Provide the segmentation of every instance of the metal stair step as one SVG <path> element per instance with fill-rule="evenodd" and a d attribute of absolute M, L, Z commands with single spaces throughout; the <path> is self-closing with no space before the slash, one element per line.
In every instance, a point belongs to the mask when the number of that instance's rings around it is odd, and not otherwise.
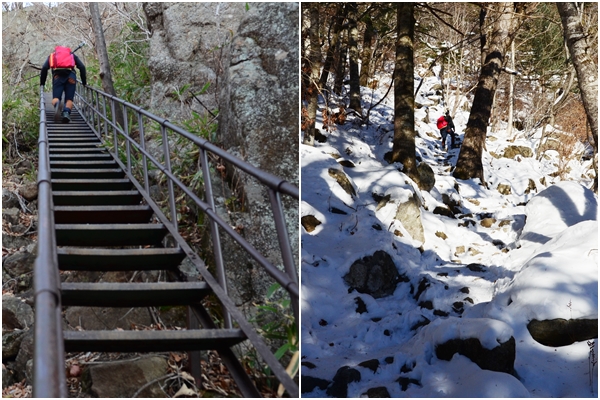
<path fill-rule="evenodd" d="M 50 154 L 50 161 L 62 161 L 62 160 L 66 161 L 89 160 L 113 160 L 112 155 L 107 152 L 102 152 L 104 153 L 100 153 L 94 154 L 95 153 L 85 154 Z"/>
<path fill-rule="evenodd" d="M 53 190 L 60 191 L 99 191 L 122 190 L 130 190 L 133 186 L 132 182 L 126 178 L 122 179 L 97 179 L 93 180 L 85 179 L 52 179 L 51 181 Z"/>
<path fill-rule="evenodd" d="M 159 245 L 168 232 L 163 224 L 55 224 L 57 246 L 130 246 L 153 245 Z"/>
<path fill-rule="evenodd" d="M 97 168 L 95 169 L 104 168 L 118 168 L 118 164 L 113 160 L 102 160 L 82 161 L 78 161 L 54 160 L 50 159 L 50 165 L 51 169 L 62 169 L 77 168 L 83 169 L 90 168 L 90 169 Z"/>
<path fill-rule="evenodd" d="M 209 286 L 204 282 L 161 282 L 157 283 L 61 283 L 61 301 L 63 306 L 115 307 L 137 307 L 189 305 L 200 302 L 205 296 L 211 293 Z"/>
<path fill-rule="evenodd" d="M 61 247 L 57 249 L 59 268 L 61 270 L 94 271 L 120 271 L 153 270 L 175 270 L 185 257 L 185 253 L 180 249 L 170 248 L 121 249 L 99 249 L 72 247 Z"/>
<path fill-rule="evenodd" d="M 119 190 L 111 191 L 106 190 L 102 191 L 53 191 L 53 201 L 55 206 L 78 205 L 136 205 L 140 203 L 142 199 L 142 195 L 136 190 Z"/>
<path fill-rule="evenodd" d="M 60 224 L 84 223 L 93 224 L 136 223 L 145 223 L 149 222 L 153 214 L 152 209 L 146 205 L 140 205 L 120 206 L 54 206 L 54 215 L 55 223 Z"/>
<path fill-rule="evenodd" d="M 57 148 L 49 148 L 49 152 L 51 155 L 54 154 L 85 153 L 106 153 L 106 149 L 102 147 L 75 148 L 69 148 L 59 147 Z"/>
<path fill-rule="evenodd" d="M 68 148 L 93 147 L 92 146 L 100 145 L 102 143 L 98 140 L 94 140 L 96 141 L 76 142 L 54 142 L 50 141 L 49 144 L 49 150 L 67 147 Z"/>
<path fill-rule="evenodd" d="M 240 329 L 203 329 L 201 330 L 123 331 L 64 331 L 63 334 L 66 352 L 155 352 L 178 351 L 197 351 L 227 348 L 244 341 L 246 337 Z"/>
<path fill-rule="evenodd" d="M 109 169 L 110 168 L 102 169 L 98 169 L 90 168 L 86 169 L 62 168 L 51 168 L 50 170 L 52 179 L 117 179 L 122 178 L 126 175 L 123 170 L 119 168 Z"/>

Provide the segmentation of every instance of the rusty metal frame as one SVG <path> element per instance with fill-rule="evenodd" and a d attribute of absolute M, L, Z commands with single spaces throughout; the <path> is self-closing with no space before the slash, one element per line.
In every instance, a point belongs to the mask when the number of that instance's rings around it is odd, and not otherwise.
<path fill-rule="evenodd" d="M 291 397 L 299 397 L 298 385 L 293 381 L 262 339 L 228 296 L 219 232 L 220 228 L 231 237 L 274 279 L 289 293 L 297 328 L 299 328 L 299 294 L 297 273 L 298 269 L 292 252 L 281 200 L 281 195 L 289 196 L 293 199 L 299 200 L 299 189 L 292 184 L 245 162 L 230 154 L 206 140 L 195 135 L 135 105 L 91 87 L 84 87 L 80 85 L 76 93 L 75 103 L 93 131 L 102 139 L 112 130 L 114 137 L 113 157 L 123 169 L 158 217 L 168 230 L 222 303 L 225 319 L 224 324 L 226 328 L 232 327 L 232 318 L 244 332 L 257 351 L 286 389 Z M 216 213 L 210 178 L 207 153 L 213 154 L 230 163 L 240 170 L 252 176 L 267 188 L 284 266 L 284 271 L 274 265 Z M 173 185 L 177 185 L 209 217 L 217 277 L 213 277 L 202 261 L 178 233 Z M 203 171 L 206 201 L 202 200 L 172 173 L 169 158 L 168 132 L 182 136 L 198 147 Z M 167 177 L 169 185 L 169 200 L 170 218 L 164 215 L 157 204 L 150 198 L 147 161 L 150 162 Z M 144 127 L 143 118 L 147 118 L 159 124 L 163 140 L 163 155 L 166 161 L 164 165 L 147 151 L 145 147 Z M 115 106 L 122 107 L 123 113 L 127 117 L 129 109 L 137 115 L 140 138 L 140 145 L 131 138 L 127 122 L 123 128 L 115 122 Z M 143 161 L 143 183 L 139 182 L 131 171 L 131 146 L 140 153 Z M 125 154 L 127 159 L 125 164 L 119 159 L 118 135 L 125 140 L 126 145 Z M 253 396 L 255 389 L 245 388 L 246 383 L 238 382 L 243 393 Z M 110 103 L 111 117 L 107 113 L 107 102 Z M 230 359 L 231 355 L 221 354 Z M 231 372 L 237 374 L 244 371 Z M 243 368 L 239 365 L 233 368 Z"/>

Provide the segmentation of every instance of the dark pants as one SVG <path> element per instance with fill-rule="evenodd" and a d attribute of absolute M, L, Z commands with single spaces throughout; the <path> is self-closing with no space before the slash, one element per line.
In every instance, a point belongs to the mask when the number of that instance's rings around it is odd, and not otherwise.
<path fill-rule="evenodd" d="M 67 76 L 61 76 L 57 74 L 54 74 L 53 79 L 53 98 L 61 99 L 63 91 L 65 95 L 65 102 L 69 100 L 73 101 L 75 93 L 76 87 L 76 76 L 74 72 L 73 72 Z"/>
<path fill-rule="evenodd" d="M 451 139 L 451 143 L 449 147 L 450 148 L 454 147 L 454 145 L 455 139 L 453 130 L 446 127 L 440 129 L 440 133 L 442 137 L 442 142 L 445 143 L 446 141 L 447 136 L 449 135 Z"/>

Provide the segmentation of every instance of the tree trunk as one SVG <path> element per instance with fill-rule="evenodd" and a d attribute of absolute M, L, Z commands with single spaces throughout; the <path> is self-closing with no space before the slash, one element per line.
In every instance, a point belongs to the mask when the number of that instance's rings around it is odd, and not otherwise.
<path fill-rule="evenodd" d="M 366 87 L 371 74 L 371 63 L 373 52 L 372 43 L 375 36 L 375 32 L 371 18 L 367 18 L 364 35 L 363 42 L 363 47 L 362 51 L 360 75 L 359 81 L 359 85 Z"/>
<path fill-rule="evenodd" d="M 483 171 L 482 156 L 486 138 L 487 128 L 490 118 L 495 93 L 505 54 L 517 26 L 517 19 L 514 14 L 514 2 L 488 3 L 497 10 L 495 21 L 492 26 L 492 31 L 487 38 L 486 58 L 481 70 L 478 85 L 474 97 L 473 104 L 465 132 L 464 141 L 462 145 L 456 167 L 453 174 L 455 178 L 466 180 L 466 179 L 479 178 L 481 183 L 485 184 Z"/>
<path fill-rule="evenodd" d="M 304 144 L 314 146 L 316 116 L 318 104 L 319 82 L 321 54 L 319 36 L 319 3 L 309 3 L 310 23 L 309 33 L 310 41 L 309 61 L 310 71 L 310 81 L 308 89 L 308 94 L 307 120 L 308 125 L 305 130 Z"/>
<path fill-rule="evenodd" d="M 333 90 L 335 94 L 340 95 L 342 91 L 342 88 L 345 76 L 345 69 L 347 57 L 347 46 L 341 45 L 341 36 L 340 38 L 340 43 L 337 63 L 335 71 L 336 71 L 335 76 L 334 86 Z"/>
<path fill-rule="evenodd" d="M 414 16 L 414 3 L 407 3 L 403 2 L 397 4 L 397 31 L 396 54 L 394 77 L 394 133 L 392 157 L 392 162 L 401 162 L 403 166 L 403 172 L 419 184 L 416 161 L 414 117 L 414 75 L 413 46 L 415 21 Z"/>
<path fill-rule="evenodd" d="M 100 67 L 100 73 L 103 89 L 106 93 L 116 96 L 113 83 L 108 55 L 103 30 L 98 4 L 92 1 L 89 5 L 93 29 L 95 37 L 95 48 L 98 56 Z M 124 121 L 122 109 L 119 103 L 115 103 L 115 115 L 117 123 L 122 127 L 124 127 Z"/>
<path fill-rule="evenodd" d="M 508 120 L 507 135 L 512 143 L 516 139 L 512 137 L 513 125 L 514 103 L 514 74 L 512 72 L 510 76 L 508 102 L 509 100 Z M 511 43 L 511 67 L 512 71 L 515 71 L 515 44 L 513 40 Z"/>
<path fill-rule="evenodd" d="M 320 80 L 320 84 L 322 88 L 325 88 L 327 83 L 329 74 L 331 71 L 334 59 L 334 55 L 339 52 L 340 48 L 339 43 L 340 33 L 347 10 L 345 3 L 339 3 L 334 18 L 335 19 L 331 31 L 330 40 Z"/>
<path fill-rule="evenodd" d="M 348 3 L 349 12 L 348 29 L 348 47 L 350 58 L 349 64 L 350 74 L 350 103 L 349 107 L 355 110 L 358 114 L 362 115 L 359 76 L 359 67 L 358 62 L 359 62 L 358 39 L 358 31 L 356 18 L 357 16 L 357 3 Z"/>
<path fill-rule="evenodd" d="M 573 63 L 577 74 L 577 78 L 582 100 L 587 116 L 587 120 L 591 129 L 593 140 L 594 152 L 597 153 L 598 147 L 598 68 L 588 51 L 590 47 L 587 39 L 587 35 L 581 23 L 580 15 L 575 3 L 556 3 L 562 22 L 565 40 Z M 593 188 L 597 191 L 597 177 Z"/>

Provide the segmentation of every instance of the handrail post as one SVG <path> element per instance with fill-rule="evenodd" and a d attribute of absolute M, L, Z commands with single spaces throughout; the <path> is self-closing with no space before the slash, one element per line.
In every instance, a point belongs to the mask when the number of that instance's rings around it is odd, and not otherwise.
<path fill-rule="evenodd" d="M 124 126 L 123 127 L 124 135 L 128 137 L 130 137 L 131 136 L 129 131 L 127 111 L 127 107 L 124 105 L 120 105 L 121 108 L 122 106 L 123 118 L 123 122 Z M 126 148 L 127 165 L 128 171 L 131 175 L 132 172 L 131 153 L 131 148 L 129 140 L 125 140 Z"/>
<path fill-rule="evenodd" d="M 175 201 L 174 187 L 171 179 L 166 175 L 168 185 L 169 197 L 169 204 L 171 211 L 171 221 L 177 231 L 178 228 L 177 211 Z M 161 125 L 161 130 L 163 142 L 163 148 L 165 164 L 166 170 L 170 173 L 172 172 L 171 165 L 169 144 L 168 140 L 167 129 L 164 124 L 165 120 Z"/>
<path fill-rule="evenodd" d="M 286 273 L 292 282 L 298 283 L 297 275 L 292 250 L 290 245 L 288 232 L 285 223 L 285 219 L 279 193 L 272 189 L 268 189 L 277 235 L 282 256 L 282 259 Z M 293 296 L 290 296 L 295 319 L 297 325 L 299 328 L 299 300 Z"/>
<path fill-rule="evenodd" d="M 144 184 L 145 189 L 147 194 L 149 191 L 149 179 L 148 174 L 147 159 L 145 153 L 144 155 L 146 149 L 145 144 L 145 135 L 144 130 L 143 117 L 142 113 L 138 110 L 138 127 L 140 138 L 140 144 L 142 151 L 143 172 Z"/>
<path fill-rule="evenodd" d="M 112 96 L 110 99 L 110 104 L 112 124 L 114 141 L 113 146 L 114 144 L 114 152 L 115 158 L 119 159 L 118 144 L 118 136 L 116 119 L 115 112 L 114 98 Z"/>
<path fill-rule="evenodd" d="M 217 279 L 226 294 L 228 295 L 228 290 L 221 245 L 219 230 L 215 221 L 209 218 L 209 221 L 213 245 L 213 249 L 216 269 Z M 203 173 L 206 200 L 211 210 L 215 211 L 215 205 L 213 195 L 210 171 L 208 164 L 208 158 L 206 152 L 203 148 L 199 147 Z M 224 321 L 224 326 L 228 329 L 232 327 L 231 315 L 224 306 L 222 309 Z"/>

